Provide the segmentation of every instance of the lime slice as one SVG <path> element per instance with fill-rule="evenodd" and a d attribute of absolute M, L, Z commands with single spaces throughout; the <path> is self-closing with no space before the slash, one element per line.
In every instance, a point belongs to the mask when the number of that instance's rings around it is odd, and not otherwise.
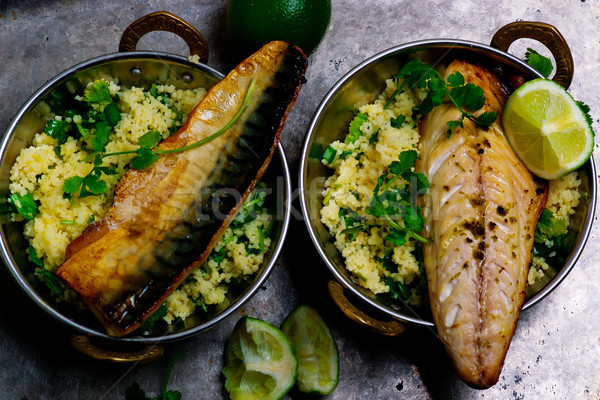
<path fill-rule="evenodd" d="M 281 399 L 291 388 L 296 380 L 298 364 L 290 342 L 281 331 L 264 321 L 248 317 L 244 317 L 239 320 L 234 329 L 229 340 L 226 351 L 226 365 L 222 372 L 225 377 L 225 388 L 229 393 L 232 400 L 258 399 L 262 400 Z"/>
<path fill-rule="evenodd" d="M 594 141 L 594 134 L 588 122 L 584 113 L 565 89 L 551 80 L 537 79 L 526 83 L 515 91 L 508 99 L 504 112 L 503 123 L 508 140 L 514 151 L 531 172 L 545 179 L 556 179 L 576 169 L 589 159 L 593 151 Z"/>
<path fill-rule="evenodd" d="M 300 391 L 307 393 L 312 393 L 325 395 L 330 393 L 337 387 L 339 371 L 339 360 L 337 346 L 329 329 L 323 320 L 315 310 L 307 305 L 303 305 L 294 310 L 285 320 L 281 327 L 282 331 L 290 340 L 295 351 L 299 362 L 297 383 Z"/>

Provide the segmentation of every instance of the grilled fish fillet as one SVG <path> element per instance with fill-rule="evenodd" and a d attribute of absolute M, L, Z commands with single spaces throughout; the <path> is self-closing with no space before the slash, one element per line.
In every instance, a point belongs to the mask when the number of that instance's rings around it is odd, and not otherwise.
<path fill-rule="evenodd" d="M 299 49 L 284 42 L 271 42 L 243 62 L 225 78 L 211 89 L 191 114 L 184 127 L 160 144 L 159 149 L 173 149 L 194 143 L 214 133 L 231 121 L 240 108 L 253 76 L 257 80 L 246 109 L 234 125 L 223 134 L 199 147 L 181 152 L 163 155 L 156 163 L 142 171 L 131 170 L 125 175 L 117 188 L 113 204 L 102 221 L 92 225 L 68 247 L 66 260 L 56 272 L 82 299 L 103 323 L 109 335 L 122 336 L 136 329 L 192 271 L 203 263 L 241 204 L 265 171 L 277 145 L 283 124 L 301 86 L 307 63 L 306 58 Z"/>
<path fill-rule="evenodd" d="M 424 260 L 428 280 L 430 301 L 435 325 L 460 378 L 470 385 L 479 388 L 488 388 L 497 382 L 525 297 L 525 290 L 536 225 L 547 199 L 547 183 L 535 179 L 513 152 L 505 137 L 501 121 L 507 93 L 495 75 L 483 68 L 456 60 L 449 65 L 445 72 L 445 78 L 458 70 L 470 82 L 483 89 L 487 101 L 480 112 L 497 110 L 499 114 L 495 122 L 486 130 L 465 119 L 464 128 L 457 127 L 448 139 L 446 122 L 460 119 L 460 112 L 452 103 L 446 102 L 434 108 L 423 120 L 420 126 L 421 140 L 419 158 L 415 169 L 425 174 L 431 185 L 427 194 L 421 199 L 426 222 L 424 233 L 430 241 L 423 246 Z"/>

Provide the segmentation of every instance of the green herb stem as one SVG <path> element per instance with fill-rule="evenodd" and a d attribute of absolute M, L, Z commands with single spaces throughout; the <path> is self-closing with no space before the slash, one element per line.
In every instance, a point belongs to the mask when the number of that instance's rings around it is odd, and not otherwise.
<path fill-rule="evenodd" d="M 167 392 L 168 382 L 169 382 L 172 371 L 177 361 L 181 354 L 181 351 L 178 351 L 174 356 L 167 370 L 163 386 L 163 392 L 162 396 L 163 400 L 167 400 Z"/>
<path fill-rule="evenodd" d="M 416 240 L 422 243 L 428 243 L 428 240 L 425 238 L 414 232 L 411 232 L 408 234 Z"/>

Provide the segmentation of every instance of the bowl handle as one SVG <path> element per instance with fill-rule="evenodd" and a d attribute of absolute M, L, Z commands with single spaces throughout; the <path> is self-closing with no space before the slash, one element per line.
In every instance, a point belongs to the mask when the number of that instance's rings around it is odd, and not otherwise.
<path fill-rule="evenodd" d="M 123 33 L 119 45 L 119 52 L 134 51 L 140 38 L 149 32 L 158 31 L 167 31 L 175 34 L 183 39 L 187 44 L 190 50 L 190 55 L 198 55 L 201 63 L 207 63 L 209 53 L 208 46 L 202 34 L 188 22 L 169 12 L 165 11 L 157 11 L 144 16 L 135 21 L 128 26 Z"/>
<path fill-rule="evenodd" d="M 568 45 L 565 39 L 559 31 L 552 25 L 540 22 L 522 21 L 518 21 L 506 25 L 502 27 L 496 32 L 491 41 L 490 45 L 502 51 L 507 52 L 510 45 L 515 41 L 522 38 L 528 38 L 536 40 L 544 44 L 550 51 L 555 60 L 557 70 L 552 80 L 561 85 L 565 88 L 569 87 L 572 81 L 574 69 L 574 65 L 572 55 Z"/>
<path fill-rule="evenodd" d="M 156 360 L 162 357 L 164 353 L 163 347 L 156 345 L 150 345 L 138 351 L 132 352 L 119 352 L 100 348 L 92 344 L 87 336 L 75 334 L 71 338 L 71 345 L 77 350 L 85 355 L 98 360 L 108 361 L 116 363 L 130 363 L 134 362 L 145 363 Z"/>
<path fill-rule="evenodd" d="M 397 336 L 403 333 L 406 329 L 404 325 L 395 320 L 384 322 L 369 316 L 354 306 L 345 296 L 343 287 L 335 281 L 331 280 L 328 283 L 329 295 L 342 312 L 352 320 L 378 333 L 389 336 Z"/>

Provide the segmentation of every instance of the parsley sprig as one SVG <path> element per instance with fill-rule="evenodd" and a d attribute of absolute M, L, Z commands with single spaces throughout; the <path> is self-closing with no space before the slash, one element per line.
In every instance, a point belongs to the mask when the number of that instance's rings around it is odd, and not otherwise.
<path fill-rule="evenodd" d="M 410 238 L 426 244 L 427 240 L 418 234 L 424 227 L 425 221 L 421 209 L 416 203 L 416 197 L 424 194 L 430 185 L 424 174 L 412 171 L 418 156 L 416 151 L 409 150 L 401 153 L 398 157 L 398 161 L 394 161 L 388 166 L 388 170 L 379 177 L 373 192 L 373 197 L 366 209 L 366 213 L 376 217 L 382 217 L 389 223 L 390 232 L 384 239 L 400 247 Z M 403 188 L 396 188 L 391 185 L 399 178 L 405 179 L 409 184 Z"/>
<path fill-rule="evenodd" d="M 427 95 L 418 107 L 418 113 L 427 114 L 436 106 L 442 104 L 446 97 L 456 106 L 461 113 L 460 119 L 456 121 L 447 121 L 447 135 L 450 136 L 453 129 L 459 126 L 463 127 L 465 118 L 480 126 L 489 127 L 496 119 L 498 111 L 486 111 L 475 117 L 474 113 L 481 109 L 485 103 L 484 91 L 479 87 L 471 83 L 466 83 L 463 75 L 458 71 L 448 77 L 447 82 L 441 74 L 430 65 L 417 60 L 412 60 L 405 64 L 394 77 L 397 87 L 384 106 L 384 109 L 389 107 L 394 99 L 407 84 L 411 88 L 429 89 Z M 400 85 L 400 79 L 405 79 Z"/>

